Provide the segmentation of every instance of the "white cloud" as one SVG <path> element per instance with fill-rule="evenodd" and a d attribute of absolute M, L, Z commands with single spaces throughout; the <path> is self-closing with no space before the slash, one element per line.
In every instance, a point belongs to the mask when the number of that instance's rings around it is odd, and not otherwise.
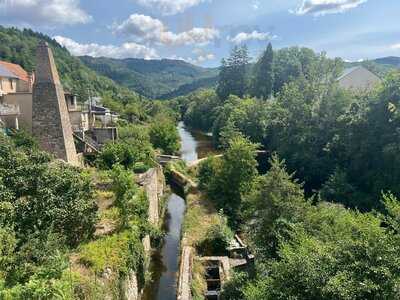
<path fill-rule="evenodd" d="M 255 10 L 258 10 L 259 9 L 261 4 L 259 0 L 253 0 L 252 4 L 252 8 Z"/>
<path fill-rule="evenodd" d="M 154 8 L 161 12 L 164 15 L 172 15 L 183 12 L 189 8 L 195 6 L 199 5 L 199 4 L 207 1 L 209 0 L 136 0 L 137 3 L 143 6 L 150 8 Z"/>
<path fill-rule="evenodd" d="M 174 55 L 170 57 L 169 58 L 169 59 L 182 60 L 192 64 L 199 65 L 207 61 L 211 61 L 216 59 L 215 55 L 212 53 L 206 53 L 197 56 L 193 58 L 191 57 L 183 57 Z"/>
<path fill-rule="evenodd" d="M 390 46 L 391 49 L 398 50 L 400 49 L 400 42 L 399 44 L 395 44 Z"/>
<path fill-rule="evenodd" d="M 73 55 L 77 56 L 81 56 L 86 55 L 94 57 L 101 57 L 120 58 L 118 59 L 127 58 L 138 58 L 153 59 L 158 57 L 156 50 L 139 44 L 133 43 L 125 43 L 119 46 L 111 45 L 101 45 L 94 43 L 85 44 L 81 44 L 71 39 L 61 36 L 57 36 L 53 38 L 60 44 L 68 49 Z"/>
<path fill-rule="evenodd" d="M 168 28 L 159 20 L 146 15 L 134 14 L 120 24 L 114 24 L 113 28 L 115 33 L 134 38 L 143 42 L 148 42 L 171 46 L 191 45 L 195 44 L 200 45 L 205 45 L 219 37 L 219 30 L 212 28 L 193 28 L 190 30 L 179 33 L 174 33 L 168 30 Z"/>
<path fill-rule="evenodd" d="M 10 22 L 22 24 L 39 25 L 51 26 L 61 24 L 77 24 L 86 23 L 92 20 L 92 17 L 80 8 L 79 0 L 0 0 L 0 16 L 4 17 L 4 19 Z"/>
<path fill-rule="evenodd" d="M 228 36 L 227 39 L 229 41 L 236 44 L 240 44 L 251 40 L 256 40 L 261 41 L 270 40 L 276 38 L 276 36 L 269 33 L 257 32 L 259 31 L 254 30 L 254 31 L 249 33 L 243 32 L 237 34 L 236 36 L 232 37 Z"/>
<path fill-rule="evenodd" d="M 194 64 L 201 64 L 207 61 L 210 61 L 215 60 L 216 57 L 215 54 L 208 52 L 205 50 L 200 48 L 196 48 L 191 52 L 197 56 L 195 58 L 191 58 L 185 59 L 188 61 Z"/>
<path fill-rule="evenodd" d="M 342 13 L 348 10 L 355 8 L 369 0 L 303 0 L 302 5 L 294 12 L 299 15 L 312 14 L 316 16 L 319 16 L 327 14 Z"/>

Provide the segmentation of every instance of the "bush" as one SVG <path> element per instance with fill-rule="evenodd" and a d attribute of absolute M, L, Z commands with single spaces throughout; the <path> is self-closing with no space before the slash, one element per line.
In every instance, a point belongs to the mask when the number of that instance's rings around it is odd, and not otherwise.
<path fill-rule="evenodd" d="M 134 176 L 131 172 L 124 170 L 121 166 L 117 165 L 113 168 L 111 176 L 113 181 L 113 190 L 116 196 L 116 200 L 115 205 L 119 208 L 123 226 L 128 226 L 128 223 L 138 221 L 140 225 L 147 226 L 147 222 L 148 210 L 149 205 L 147 197 L 144 191 L 140 189 L 135 182 Z"/>
<path fill-rule="evenodd" d="M 127 275 L 130 270 L 137 271 L 141 270 L 142 265 L 144 261 L 144 251 L 138 228 L 127 230 L 109 237 L 104 237 L 98 240 L 82 246 L 79 252 L 80 262 L 89 267 L 98 274 L 102 274 L 106 268 L 110 268 L 115 272 Z"/>
<path fill-rule="evenodd" d="M 219 215 L 219 221 L 217 224 L 213 224 L 209 229 L 206 234 L 204 239 L 196 245 L 196 247 L 199 253 L 204 256 L 221 256 L 226 255 L 227 249 L 234 237 L 234 234 L 227 224 L 227 219 L 223 216 L 222 211 Z"/>
<path fill-rule="evenodd" d="M 103 169 L 110 170 L 115 164 L 119 164 L 123 166 L 127 169 L 132 169 L 136 172 L 144 172 L 154 165 L 155 159 L 155 154 L 151 144 L 147 127 L 129 124 L 124 126 L 119 127 L 119 139 L 117 143 L 108 143 L 103 149 L 97 159 L 97 165 Z"/>
<path fill-rule="evenodd" d="M 100 168 L 105 169 L 112 169 L 113 165 L 120 164 L 127 168 L 131 168 L 135 161 L 134 155 L 132 150 L 127 144 L 123 143 L 107 143 L 103 148 L 97 159 L 97 164 Z"/>
<path fill-rule="evenodd" d="M 163 153 L 170 154 L 174 154 L 178 152 L 180 148 L 180 140 L 177 128 L 175 123 L 171 119 L 161 116 L 157 116 L 151 125 L 149 133 L 150 135 L 150 140 L 154 147 L 159 149 L 163 151 Z"/>

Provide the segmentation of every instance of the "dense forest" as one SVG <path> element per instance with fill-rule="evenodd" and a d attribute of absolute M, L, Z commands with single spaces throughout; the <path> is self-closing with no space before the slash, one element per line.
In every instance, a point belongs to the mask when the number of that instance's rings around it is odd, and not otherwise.
<path fill-rule="evenodd" d="M 246 47 L 235 47 L 230 56 L 222 62 L 217 90 L 202 90 L 174 100 L 169 104 L 180 112 L 187 125 L 213 134 L 215 144 L 225 152 L 224 157 L 210 158 L 200 165 L 198 172 L 199 186 L 207 196 L 227 217 L 231 228 L 242 232 L 256 255 L 256 270 L 252 273 L 236 273 L 233 279 L 224 286 L 222 299 L 396 299 L 400 297 L 398 286 L 400 270 L 397 263 L 399 247 L 399 170 L 400 121 L 398 110 L 400 99 L 400 71 L 386 71 L 381 83 L 369 91 L 341 90 L 336 80 L 346 67 L 342 59 L 331 59 L 310 49 L 294 47 L 273 51 L 270 44 L 253 68 L 248 68 L 249 59 Z M 259 175 L 256 149 L 266 150 L 269 155 L 267 173 Z"/>
<path fill-rule="evenodd" d="M 85 56 L 79 58 L 87 66 L 101 75 L 106 76 L 112 79 L 116 82 L 146 97 L 155 99 L 162 98 L 171 98 L 174 96 L 184 95 L 197 89 L 197 88 L 212 87 L 216 86 L 216 78 L 218 74 L 218 69 L 208 69 L 193 65 L 181 60 L 161 59 L 163 60 L 125 59 L 96 58 Z"/>

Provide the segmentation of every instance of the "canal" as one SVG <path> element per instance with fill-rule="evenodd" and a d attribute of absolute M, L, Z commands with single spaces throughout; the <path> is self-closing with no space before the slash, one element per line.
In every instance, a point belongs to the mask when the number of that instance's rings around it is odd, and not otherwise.
<path fill-rule="evenodd" d="M 179 268 L 181 231 L 185 210 L 185 202 L 183 198 L 174 193 L 172 193 L 168 200 L 167 209 L 164 224 L 165 235 L 161 251 L 157 252 L 153 255 L 151 269 L 153 280 L 152 284 L 146 287 L 142 300 L 176 300 L 176 291 L 177 279 Z M 181 141 L 181 146 L 180 155 L 183 160 L 188 163 L 192 162 L 204 157 L 213 152 L 212 137 L 197 131 L 192 131 L 186 128 L 182 121 L 178 125 L 178 130 Z"/>

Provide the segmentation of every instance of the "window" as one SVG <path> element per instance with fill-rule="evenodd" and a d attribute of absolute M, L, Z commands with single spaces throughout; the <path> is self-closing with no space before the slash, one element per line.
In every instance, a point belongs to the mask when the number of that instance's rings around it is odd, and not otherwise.
<path fill-rule="evenodd" d="M 9 79 L 10 83 L 10 88 L 13 89 L 14 89 L 14 83 L 13 79 Z"/>

